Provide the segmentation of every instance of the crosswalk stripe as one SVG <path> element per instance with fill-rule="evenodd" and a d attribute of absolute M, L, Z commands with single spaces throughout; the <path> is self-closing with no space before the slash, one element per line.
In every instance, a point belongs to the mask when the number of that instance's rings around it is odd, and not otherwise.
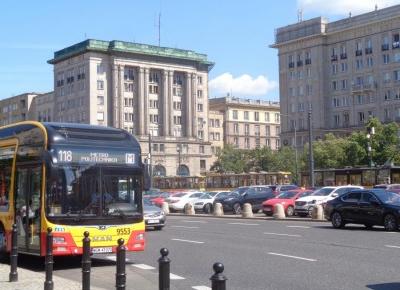
<path fill-rule="evenodd" d="M 152 270 L 156 268 L 145 264 L 133 264 L 132 266 L 140 269 L 147 270 Z"/>
<path fill-rule="evenodd" d="M 192 289 L 199 290 L 211 290 L 211 288 L 206 286 L 193 286 Z"/>
<path fill-rule="evenodd" d="M 170 273 L 170 279 L 173 280 L 181 280 L 185 279 L 185 278 L 172 273 Z"/>

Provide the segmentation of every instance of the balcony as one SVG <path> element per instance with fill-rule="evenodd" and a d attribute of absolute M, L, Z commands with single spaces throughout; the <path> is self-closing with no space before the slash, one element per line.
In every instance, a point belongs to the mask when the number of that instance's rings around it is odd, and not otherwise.
<path fill-rule="evenodd" d="M 341 53 L 340 55 L 340 59 L 345 60 L 343 59 L 347 59 L 347 53 Z"/>
<path fill-rule="evenodd" d="M 356 50 L 355 53 L 356 56 L 362 56 L 362 50 Z"/>
<path fill-rule="evenodd" d="M 382 51 L 386 51 L 389 50 L 389 44 L 382 44 L 381 49 Z"/>
<path fill-rule="evenodd" d="M 337 61 L 338 60 L 338 56 L 336 55 L 332 55 L 331 57 L 331 61 Z"/>
<path fill-rule="evenodd" d="M 305 65 L 310 65 L 311 64 L 311 60 L 312 59 L 308 58 L 306 59 L 305 60 Z"/>
<path fill-rule="evenodd" d="M 352 85 L 352 91 L 355 92 L 361 92 L 363 88 L 363 85 L 361 84 L 356 84 Z"/>
<path fill-rule="evenodd" d="M 398 40 L 397 42 L 393 42 L 392 47 L 394 49 L 396 49 L 400 47 L 400 43 Z"/>
<path fill-rule="evenodd" d="M 295 66 L 294 62 L 289 62 L 289 68 L 294 68 Z"/>
<path fill-rule="evenodd" d="M 303 66 L 303 61 L 302 60 L 298 60 L 297 63 L 297 67 L 299 67 Z"/>
<path fill-rule="evenodd" d="M 368 55 L 368 54 L 372 54 L 372 51 L 373 53 L 372 47 L 367 47 L 369 48 L 365 48 L 365 54 Z"/>

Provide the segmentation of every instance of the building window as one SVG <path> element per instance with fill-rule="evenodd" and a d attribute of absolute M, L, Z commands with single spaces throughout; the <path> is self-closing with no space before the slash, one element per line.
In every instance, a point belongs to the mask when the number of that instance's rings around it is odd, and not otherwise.
<path fill-rule="evenodd" d="M 200 160 L 200 168 L 201 170 L 205 170 L 206 168 L 206 160 Z"/>
<path fill-rule="evenodd" d="M 270 113 L 269 112 L 265 112 L 265 120 L 266 122 L 270 122 Z"/>
<path fill-rule="evenodd" d="M 134 70 L 133 68 L 125 67 L 124 70 L 124 80 L 133 81 L 134 79 Z"/>
<path fill-rule="evenodd" d="M 203 139 L 204 135 L 204 131 L 202 130 L 198 130 L 198 134 L 197 134 L 199 139 Z"/>
<path fill-rule="evenodd" d="M 152 83 L 159 83 L 159 74 L 155 72 L 151 72 L 150 74 L 149 72 L 149 82 Z"/>
<path fill-rule="evenodd" d="M 368 57 L 367 60 L 367 67 L 372 67 L 373 65 L 373 58 L 372 57 Z"/>
<path fill-rule="evenodd" d="M 271 144 L 270 139 L 266 139 L 266 147 L 271 148 Z"/>
<path fill-rule="evenodd" d="M 149 100 L 149 106 L 150 108 L 154 108 L 158 109 L 159 105 L 159 101 L 157 100 Z"/>
<path fill-rule="evenodd" d="M 254 115 L 255 121 L 259 121 L 259 112 L 254 112 Z"/>
<path fill-rule="evenodd" d="M 341 72 L 346 72 L 348 68 L 347 62 L 343 62 L 342 64 L 341 62 Z"/>
<path fill-rule="evenodd" d="M 203 104 L 197 104 L 197 111 L 199 112 L 203 112 Z"/>
<path fill-rule="evenodd" d="M 400 70 L 397 70 L 393 72 L 395 82 L 396 81 L 400 81 Z"/>
<path fill-rule="evenodd" d="M 275 123 L 280 123 L 280 114 L 279 113 L 275 113 Z"/>
<path fill-rule="evenodd" d="M 221 133 L 217 132 L 215 134 L 215 139 L 216 141 L 220 141 L 220 134 Z"/>
<path fill-rule="evenodd" d="M 246 149 L 250 149 L 250 142 L 249 138 L 245 138 L 245 147 Z"/>
<path fill-rule="evenodd" d="M 346 79 L 341 81 L 341 86 L 342 90 L 348 89 L 347 88 L 347 80 Z"/>
<path fill-rule="evenodd" d="M 104 90 L 104 81 L 102 80 L 98 80 L 97 83 L 97 89 L 100 90 Z"/>
<path fill-rule="evenodd" d="M 233 128 L 234 133 L 237 134 L 239 133 L 239 124 L 237 123 L 232 124 L 234 125 Z"/>
<path fill-rule="evenodd" d="M 363 60 L 361 59 L 356 59 L 356 68 L 357 70 L 361 70 L 363 67 Z"/>
<path fill-rule="evenodd" d="M 157 143 L 153 143 L 153 148 L 152 148 L 154 152 L 158 152 L 158 144 Z"/>
<path fill-rule="evenodd" d="M 249 135 L 250 133 L 250 131 L 249 124 L 245 124 L 245 135 Z"/>
<path fill-rule="evenodd" d="M 255 127 L 255 134 L 256 136 L 260 136 L 260 127 L 261 126 L 257 125 Z"/>
<path fill-rule="evenodd" d="M 202 145 L 200 145 L 199 148 L 199 152 L 200 154 L 204 154 L 205 152 L 204 146 Z"/>
<path fill-rule="evenodd" d="M 358 112 L 358 119 L 359 123 L 364 123 L 365 119 L 365 117 L 364 112 Z"/>
<path fill-rule="evenodd" d="M 334 125 L 335 127 L 339 127 L 340 123 L 340 116 L 338 115 L 334 115 Z"/>
<path fill-rule="evenodd" d="M 278 150 L 280 147 L 280 140 L 278 139 L 276 139 L 276 149 Z"/>
<path fill-rule="evenodd" d="M 182 123 L 182 117 L 180 116 L 175 116 L 173 117 L 174 121 L 174 125 L 181 125 Z"/>
<path fill-rule="evenodd" d="M 201 76 L 197 76 L 197 83 L 200 85 L 202 85 L 203 81 L 202 83 L 202 77 Z"/>
<path fill-rule="evenodd" d="M 97 74 L 100 75 L 104 73 L 103 63 L 102 65 L 102 63 L 98 63 L 97 66 Z"/>
<path fill-rule="evenodd" d="M 269 125 L 267 125 L 266 128 L 266 135 L 267 137 L 271 135 L 271 130 Z"/>
<path fill-rule="evenodd" d="M 158 120 L 158 115 L 156 114 L 150 114 L 150 123 L 158 124 L 159 118 Z"/>
<path fill-rule="evenodd" d="M 154 94 L 158 94 L 159 92 L 158 87 L 159 89 L 158 85 L 149 85 L 149 93 Z"/>
<path fill-rule="evenodd" d="M 248 111 L 244 111 L 244 120 L 249 120 L 249 112 Z"/>
<path fill-rule="evenodd" d="M 233 110 L 233 119 L 237 120 L 238 118 L 238 111 L 237 110 Z"/>
<path fill-rule="evenodd" d="M 197 90 L 197 96 L 198 98 L 202 98 L 203 96 L 203 91 L 201 90 Z"/>
<path fill-rule="evenodd" d="M 124 83 L 124 91 L 127 92 L 133 92 L 134 85 L 132 84 L 134 83 Z"/>
<path fill-rule="evenodd" d="M 219 119 L 215 119 L 215 127 L 218 128 L 220 127 L 220 120 Z"/>
<path fill-rule="evenodd" d="M 104 105 L 104 96 L 97 96 L 97 105 Z"/>
<path fill-rule="evenodd" d="M 180 74 L 174 74 L 173 80 L 173 84 L 176 85 L 182 85 L 183 81 L 182 83 L 182 75 Z"/>
<path fill-rule="evenodd" d="M 97 112 L 97 120 L 100 121 L 104 121 L 104 112 Z"/>

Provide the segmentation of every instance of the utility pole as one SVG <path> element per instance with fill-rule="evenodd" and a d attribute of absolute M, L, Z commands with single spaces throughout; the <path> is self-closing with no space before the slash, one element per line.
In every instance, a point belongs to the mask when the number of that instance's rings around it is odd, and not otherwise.
<path fill-rule="evenodd" d="M 298 177 L 298 160 L 297 143 L 297 125 L 295 121 L 294 128 L 294 141 L 295 157 L 295 176 L 296 184 L 297 186 L 299 182 Z"/>
<path fill-rule="evenodd" d="M 150 181 L 150 188 L 152 188 L 152 174 L 153 176 L 152 169 L 152 154 L 151 156 L 152 148 L 152 143 L 151 134 L 149 134 L 148 137 L 148 145 L 149 143 L 148 152 L 148 169 Z"/>
<path fill-rule="evenodd" d="M 314 174 L 314 163 L 313 150 L 312 143 L 313 139 L 312 132 L 312 110 L 310 107 L 308 114 L 308 122 L 309 140 L 309 165 L 310 183 L 310 187 L 314 187 L 315 183 Z"/>

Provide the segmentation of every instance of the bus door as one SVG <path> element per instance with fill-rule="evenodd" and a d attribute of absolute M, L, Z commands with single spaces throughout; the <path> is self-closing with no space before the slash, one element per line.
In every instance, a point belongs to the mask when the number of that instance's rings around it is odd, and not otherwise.
<path fill-rule="evenodd" d="M 18 229 L 18 244 L 19 248 L 24 249 L 30 252 L 40 252 L 40 206 L 41 172 L 41 166 L 29 167 L 22 165 L 17 167 L 16 197 L 16 221 Z"/>

